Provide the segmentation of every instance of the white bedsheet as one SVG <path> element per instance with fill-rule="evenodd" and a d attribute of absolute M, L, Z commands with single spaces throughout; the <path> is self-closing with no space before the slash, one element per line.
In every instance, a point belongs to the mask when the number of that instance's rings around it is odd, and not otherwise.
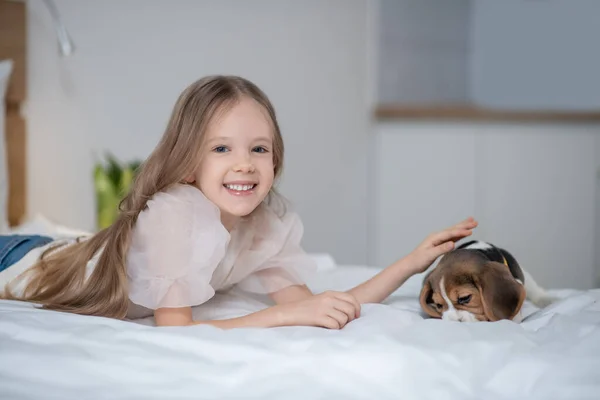
<path fill-rule="evenodd" d="M 424 319 L 419 309 L 417 298 L 421 276 L 410 279 L 386 304 L 363 306 L 362 316 L 339 331 L 305 327 L 262 329 L 244 329 L 224 331 L 208 326 L 184 328 L 154 328 L 151 320 L 129 322 L 37 310 L 26 304 L 0 300 L 0 399 L 195 399 L 220 398 L 293 399 L 513 399 L 600 399 L 600 290 L 554 292 L 564 299 L 541 311 L 526 302 L 525 322 L 463 323 Z M 210 304 L 195 310 L 196 317 L 230 317 L 263 308 L 265 304 L 235 293 L 218 295 Z M 342 266 L 322 272 L 319 281 L 311 284 L 314 290 L 345 289 L 370 277 L 376 269 Z"/>

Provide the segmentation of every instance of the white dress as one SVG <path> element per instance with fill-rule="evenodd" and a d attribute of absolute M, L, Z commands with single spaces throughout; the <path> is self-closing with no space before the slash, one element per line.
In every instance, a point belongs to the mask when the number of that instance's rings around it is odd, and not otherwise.
<path fill-rule="evenodd" d="M 254 293 L 270 293 L 292 285 L 305 283 L 308 275 L 316 271 L 315 261 L 300 247 L 303 230 L 302 224 L 296 213 L 288 212 L 281 218 L 266 205 L 262 205 L 248 217 L 243 217 L 231 232 L 227 231 L 221 222 L 219 209 L 195 187 L 190 185 L 176 185 L 167 191 L 158 193 L 147 203 L 147 207 L 137 218 L 127 259 L 127 273 L 129 280 L 129 297 L 133 306 L 128 317 L 151 315 L 156 308 L 171 308 L 201 305 L 213 297 L 216 291 L 225 290 L 235 285 L 242 290 Z"/>
<path fill-rule="evenodd" d="M 171 308 L 201 305 L 213 297 L 216 291 L 225 290 L 235 285 L 240 289 L 252 293 L 267 294 L 295 284 L 304 284 L 310 275 L 316 271 L 316 263 L 301 247 L 303 227 L 298 215 L 290 211 L 280 217 L 264 203 L 249 216 L 242 218 L 231 232 L 227 232 L 220 219 L 220 210 L 194 186 L 179 184 L 166 191 L 157 193 L 148 201 L 146 209 L 140 213 L 133 230 L 127 261 L 128 290 L 130 303 L 127 318 L 134 319 L 153 315 L 153 310 L 160 308 Z M 35 250 L 5 271 L 12 278 L 26 270 L 51 243 Z M 86 276 L 90 275 L 98 258 L 99 253 L 88 263 Z"/>

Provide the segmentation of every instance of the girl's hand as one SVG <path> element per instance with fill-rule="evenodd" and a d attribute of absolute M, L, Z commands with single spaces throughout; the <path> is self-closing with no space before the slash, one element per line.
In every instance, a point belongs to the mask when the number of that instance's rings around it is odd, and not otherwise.
<path fill-rule="evenodd" d="M 455 248 L 455 242 L 471 235 L 473 230 L 478 224 L 471 216 L 469 218 L 457 224 L 439 232 L 432 233 L 414 250 L 408 256 L 415 273 L 422 273 L 439 257 Z"/>
<path fill-rule="evenodd" d="M 342 329 L 346 324 L 360 316 L 360 304 L 353 295 L 343 292 L 328 291 L 303 300 L 284 304 L 277 306 L 281 322 L 280 326 L 309 326 L 322 327 L 332 329 Z"/>

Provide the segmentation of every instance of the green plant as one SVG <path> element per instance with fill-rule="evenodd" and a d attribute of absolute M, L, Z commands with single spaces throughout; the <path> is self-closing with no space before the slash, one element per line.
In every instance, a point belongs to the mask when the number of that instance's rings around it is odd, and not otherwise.
<path fill-rule="evenodd" d="M 109 226 L 115 221 L 118 214 L 118 207 L 121 200 L 128 192 L 141 162 L 137 161 L 126 163 L 121 163 L 111 154 L 107 152 L 105 162 L 97 162 L 94 168 L 94 183 L 96 198 L 96 207 L 97 229 L 103 229 Z"/>

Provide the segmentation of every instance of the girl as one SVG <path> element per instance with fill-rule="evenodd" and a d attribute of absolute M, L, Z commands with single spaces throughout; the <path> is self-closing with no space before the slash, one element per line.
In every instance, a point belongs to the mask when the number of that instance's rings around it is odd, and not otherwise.
<path fill-rule="evenodd" d="M 338 329 L 360 316 L 360 304 L 383 301 L 409 277 L 426 270 L 438 257 L 454 248 L 454 242 L 470 235 L 478 223 L 471 218 L 427 238 L 412 252 L 364 283 L 346 292 L 311 293 L 305 284 L 306 274 L 315 269 L 312 259 L 301 249 L 302 225 L 297 215 L 287 210 L 273 187 L 282 170 L 284 147 L 274 109 L 265 94 L 249 80 L 232 76 L 210 76 L 193 83 L 178 98 L 162 139 L 141 167 L 130 191 L 120 205 L 120 215 L 113 225 L 83 240 L 46 242 L 37 238 L 26 252 L 4 266 L 11 279 L 1 297 L 37 303 L 48 309 L 115 318 L 154 316 L 157 326 L 207 324 L 222 328 L 304 325 Z M 191 307 L 205 303 L 219 290 L 225 290 L 234 285 L 251 292 L 269 294 L 275 305 L 255 313 L 227 320 L 193 321 Z"/>

